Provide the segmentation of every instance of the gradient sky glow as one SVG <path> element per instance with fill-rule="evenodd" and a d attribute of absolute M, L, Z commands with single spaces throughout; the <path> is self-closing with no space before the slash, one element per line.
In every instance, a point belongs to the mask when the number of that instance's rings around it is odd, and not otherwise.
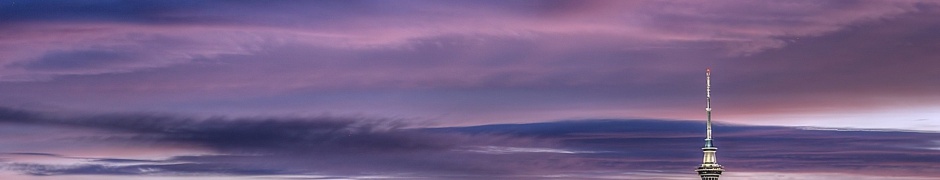
<path fill-rule="evenodd" d="M 940 0 L 798 1 L 601 1 L 527 0 L 471 1 L 225 1 L 147 0 L 142 1 L 0 0 L 0 154 L 0 179 L 130 179 L 292 178 L 353 179 L 378 178 L 423 179 L 613 179 L 627 175 L 658 179 L 688 179 L 700 153 L 697 129 L 645 132 L 677 121 L 696 128 L 704 117 L 704 68 L 712 67 L 714 119 L 738 134 L 715 131 L 721 149 L 718 159 L 730 169 L 726 179 L 759 179 L 787 167 L 760 165 L 778 160 L 807 166 L 770 179 L 929 179 L 940 175 L 927 169 L 940 167 L 940 17 Z M 791 143 L 867 145 L 886 149 L 869 152 L 835 147 L 796 147 L 789 153 L 762 155 L 760 151 L 786 147 L 765 142 L 775 140 Z M 499 129 L 508 124 L 534 128 L 567 123 L 578 126 L 537 135 Z M 851 166 L 853 156 L 884 157 L 865 160 L 882 161 L 879 168 Z M 589 128 L 598 121 L 639 128 L 607 131 Z M 649 155 L 651 149 L 621 143 L 640 143 L 652 147 L 685 149 Z M 638 171 L 619 171 L 647 161 L 664 161 Z M 747 145 L 764 141 L 764 148 Z M 246 161 L 266 163 L 259 167 Z"/>

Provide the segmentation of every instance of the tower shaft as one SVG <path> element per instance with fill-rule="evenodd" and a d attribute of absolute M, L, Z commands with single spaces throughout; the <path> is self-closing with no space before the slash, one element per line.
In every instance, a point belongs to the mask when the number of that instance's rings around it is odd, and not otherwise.
<path fill-rule="evenodd" d="M 710 69 L 706 69 L 706 112 L 707 116 L 706 125 L 706 131 L 705 146 L 702 148 L 704 156 L 702 165 L 695 170 L 701 176 L 702 180 L 718 180 L 719 177 L 724 170 L 722 166 L 717 163 L 716 153 L 718 148 L 714 146 L 712 136 L 711 110 L 710 81 Z"/>

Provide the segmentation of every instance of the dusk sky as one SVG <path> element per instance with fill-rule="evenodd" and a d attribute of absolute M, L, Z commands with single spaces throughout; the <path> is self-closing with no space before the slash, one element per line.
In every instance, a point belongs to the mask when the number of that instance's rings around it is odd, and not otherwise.
<path fill-rule="evenodd" d="M 712 69 L 712 101 L 718 161 L 728 170 L 721 179 L 888 179 L 915 180 L 940 178 L 940 45 L 940 1 L 893 0 L 771 1 L 728 0 L 706 1 L 563 1 L 559 0 L 435 1 L 401 0 L 389 1 L 232 1 L 144 0 L 140 1 L 0 0 L 0 179 L 548 179 L 698 179 L 693 169 L 701 163 L 705 110 L 705 68 Z"/>

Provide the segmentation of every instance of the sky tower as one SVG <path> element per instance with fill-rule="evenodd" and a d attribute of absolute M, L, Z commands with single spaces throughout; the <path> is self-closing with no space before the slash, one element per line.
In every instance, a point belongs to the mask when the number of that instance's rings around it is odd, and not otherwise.
<path fill-rule="evenodd" d="M 712 137 L 711 118 L 710 93 L 710 70 L 708 67 L 706 70 L 706 111 L 707 115 L 706 130 L 706 135 L 705 144 L 702 149 L 704 154 L 703 162 L 700 167 L 696 168 L 696 172 L 701 176 L 702 180 L 718 180 L 719 177 L 724 170 L 721 165 L 718 164 L 716 158 L 717 147 L 714 146 Z"/>

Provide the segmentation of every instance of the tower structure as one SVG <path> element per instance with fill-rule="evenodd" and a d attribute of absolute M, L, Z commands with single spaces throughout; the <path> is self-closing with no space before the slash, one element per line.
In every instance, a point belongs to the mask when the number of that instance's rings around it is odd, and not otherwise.
<path fill-rule="evenodd" d="M 707 116 L 706 127 L 706 133 L 705 144 L 702 149 L 704 154 L 703 163 L 695 170 L 701 176 L 702 180 L 718 180 L 719 177 L 724 170 L 722 166 L 717 163 L 716 155 L 717 149 L 713 144 L 711 123 L 710 88 L 710 70 L 708 67 L 706 70 L 706 108 L 705 108 Z"/>

